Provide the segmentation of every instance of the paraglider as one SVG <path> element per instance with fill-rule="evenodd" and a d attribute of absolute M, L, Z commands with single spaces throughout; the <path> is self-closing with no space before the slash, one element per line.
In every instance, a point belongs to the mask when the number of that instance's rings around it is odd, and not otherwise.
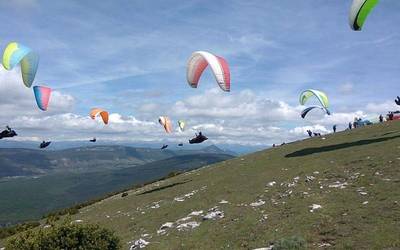
<path fill-rule="evenodd" d="M 92 119 L 96 119 L 97 116 L 100 115 L 105 125 L 106 124 L 107 126 L 109 119 L 109 113 L 106 111 L 100 108 L 93 108 L 90 112 L 89 114 Z"/>
<path fill-rule="evenodd" d="M 178 146 L 182 147 L 183 145 L 183 143 L 179 143 Z"/>
<path fill-rule="evenodd" d="M 321 105 L 322 106 L 311 106 L 304 109 L 301 113 L 301 117 L 303 118 L 312 110 L 316 108 L 322 109 L 324 111 L 329 115 L 331 114 L 329 110 L 328 111 L 329 101 L 327 96 L 324 92 L 317 90 L 309 89 L 302 92 L 299 100 L 301 105 L 305 105 L 308 100 L 313 97 L 317 98 L 317 99 Z"/>
<path fill-rule="evenodd" d="M 228 64 L 224 58 L 217 56 L 205 51 L 195 51 L 191 56 L 188 62 L 187 67 L 187 81 L 189 85 L 193 88 L 197 88 L 200 78 L 205 68 L 209 65 L 218 84 L 220 88 L 224 91 L 229 92 L 230 90 L 230 72 Z"/>
<path fill-rule="evenodd" d="M 208 139 L 207 137 L 202 134 L 202 132 L 199 132 L 198 136 L 196 133 L 196 137 L 189 140 L 189 143 L 192 144 L 198 144 L 203 142 Z"/>
<path fill-rule="evenodd" d="M 41 110 L 46 111 L 48 107 L 49 101 L 51 94 L 52 89 L 47 87 L 41 86 L 34 86 L 33 89 L 37 105 Z"/>
<path fill-rule="evenodd" d="M 172 125 L 170 120 L 169 117 L 165 116 L 160 116 L 158 120 L 158 121 L 164 128 L 166 132 L 167 133 L 171 133 L 172 131 Z"/>
<path fill-rule="evenodd" d="M 317 108 L 318 108 L 325 111 L 325 108 L 317 106 L 313 106 L 309 107 L 305 109 L 301 112 L 301 117 L 304 118 L 305 118 L 305 117 L 308 113 L 309 112 L 314 109 Z M 329 110 L 326 110 L 327 114 L 330 115 L 330 114 Z"/>
<path fill-rule="evenodd" d="M 96 138 L 94 138 L 88 141 L 92 142 L 96 142 L 97 141 Z"/>
<path fill-rule="evenodd" d="M 178 120 L 178 124 L 180 131 L 184 131 L 185 126 L 185 122 L 182 120 Z"/>
<path fill-rule="evenodd" d="M 400 105 L 400 98 L 398 95 L 396 100 L 395 98 L 395 103 L 398 105 Z"/>
<path fill-rule="evenodd" d="M 379 0 L 353 0 L 350 10 L 349 19 L 349 24 L 351 28 L 352 29 L 356 31 L 360 31 L 362 28 L 368 16 L 374 7 L 378 4 Z"/>
<path fill-rule="evenodd" d="M 169 146 L 164 144 L 161 148 L 161 150 L 165 149 Z"/>
<path fill-rule="evenodd" d="M 34 53 L 31 49 L 19 43 L 15 42 L 10 42 L 6 47 L 4 51 L 3 56 L 2 64 L 6 70 L 10 70 L 14 68 L 18 64 L 20 64 L 23 81 L 24 85 L 29 88 L 32 84 L 34 80 L 37 71 L 39 59 L 38 55 Z"/>
<path fill-rule="evenodd" d="M 3 130 L 0 134 L 0 139 L 4 138 L 8 138 L 12 137 L 17 136 L 17 133 L 8 126 L 6 126 L 6 130 Z"/>
<path fill-rule="evenodd" d="M 43 149 L 44 148 L 48 147 L 51 143 L 51 141 L 45 142 L 47 141 L 42 141 L 42 142 L 39 146 L 39 148 Z"/>

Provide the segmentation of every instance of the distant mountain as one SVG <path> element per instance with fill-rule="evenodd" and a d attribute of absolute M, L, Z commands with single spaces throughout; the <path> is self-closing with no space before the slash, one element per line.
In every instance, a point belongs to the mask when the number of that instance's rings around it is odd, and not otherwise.
<path fill-rule="evenodd" d="M 66 149 L 82 147 L 101 146 L 122 146 L 138 148 L 149 148 L 158 149 L 161 147 L 160 143 L 149 142 L 147 143 L 117 142 L 109 141 L 103 141 L 98 138 L 98 140 L 95 144 L 88 141 L 90 140 L 85 141 L 54 141 L 51 145 L 47 150 L 62 150 Z M 10 139 L 6 138 L 1 140 L 0 141 L 0 148 L 17 148 L 34 149 L 38 149 L 39 142 L 27 141 L 16 141 L 12 138 Z M 240 154 L 258 151 L 265 148 L 260 146 L 252 146 L 230 145 L 218 144 L 217 147 L 227 152 L 228 150 L 231 155 L 233 151 L 235 155 Z M 169 149 L 174 151 L 191 150 L 200 150 L 211 145 L 207 142 L 199 145 L 192 145 L 185 143 L 183 147 L 178 147 L 176 143 L 169 142 Z"/>
<path fill-rule="evenodd" d="M 0 183 L 0 225 L 2 225 L 40 218 L 44 214 L 54 210 L 67 207 L 79 202 L 86 201 L 103 195 L 139 184 L 161 178 L 172 172 L 181 171 L 185 171 L 232 158 L 232 156 L 224 154 L 206 153 L 183 155 L 174 156 L 142 165 L 127 167 L 122 169 L 106 170 L 94 172 L 78 173 L 57 173 L 34 178 L 23 178 L 3 179 Z M 126 150 L 132 150 L 135 152 L 124 152 L 130 156 L 135 155 L 137 160 L 145 152 L 137 149 L 122 147 L 121 151 Z M 95 147 L 93 148 L 80 148 L 78 152 L 90 151 L 91 152 L 95 151 L 103 153 L 108 151 L 104 148 Z M 113 152 L 116 148 L 112 147 L 107 149 Z"/>
<path fill-rule="evenodd" d="M 99 146 L 91 146 L 72 148 L 61 150 L 44 150 L 32 149 L 10 148 L 0 148 L 0 178 L 8 177 L 41 175 L 59 172 L 88 172 L 99 171 L 107 169 L 116 169 L 140 165 L 151 162 L 160 160 L 179 155 L 198 154 L 228 154 L 224 151 L 215 146 L 211 146 L 198 150 L 181 150 L 177 151 L 156 149 L 152 148 L 136 148 L 132 147 L 111 145 L 112 146 Z"/>

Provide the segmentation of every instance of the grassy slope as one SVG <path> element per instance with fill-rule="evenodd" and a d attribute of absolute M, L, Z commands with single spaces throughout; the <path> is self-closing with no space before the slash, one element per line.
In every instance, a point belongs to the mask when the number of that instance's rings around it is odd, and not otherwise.
<path fill-rule="evenodd" d="M 83 209 L 76 219 L 99 223 L 116 230 L 125 242 L 140 238 L 143 233 L 151 234 L 146 239 L 151 242 L 148 248 L 183 249 L 201 248 L 205 249 L 230 247 L 237 248 L 253 248 L 267 246 L 269 242 L 285 237 L 297 235 L 305 238 L 312 249 L 320 244 L 328 243 L 337 248 L 352 248 L 356 249 L 400 247 L 400 164 L 400 123 L 393 122 L 326 136 L 325 140 L 318 138 L 309 139 L 215 164 L 205 168 L 136 190 L 132 190 L 127 197 L 114 196 L 102 202 Z M 225 214 L 224 218 L 205 222 L 198 216 L 192 216 L 191 221 L 201 222 L 199 227 L 186 231 L 179 231 L 174 228 L 168 230 L 166 235 L 159 236 L 156 232 L 163 223 L 176 221 L 188 215 L 191 211 L 202 210 L 206 211 L 217 205 Z M 180 196 L 195 190 L 199 190 L 192 197 L 182 202 L 174 201 L 174 197 Z M 260 199 L 267 202 L 263 205 L 254 208 L 248 204 Z M 349 184 L 342 189 L 328 186 L 337 182 Z M 311 213 L 309 207 L 313 204 L 320 204 L 322 208 Z M 159 202 L 160 208 L 149 208 L 154 202 Z M 306 176 L 314 176 L 314 180 L 306 182 Z M 266 184 L 276 180 L 276 185 L 271 187 Z M 229 204 L 218 204 L 222 200 L 228 200 Z M 155 191 L 142 194 L 146 189 Z"/>
<path fill-rule="evenodd" d="M 118 195 L 82 209 L 73 219 L 80 219 L 86 222 L 96 222 L 113 229 L 122 237 L 128 249 L 128 242 L 141 237 L 151 242 L 146 249 L 214 249 L 219 248 L 244 249 L 268 246 L 269 242 L 285 237 L 296 235 L 306 238 L 309 248 L 317 248 L 319 244 L 328 243 L 339 249 L 369 249 L 400 248 L 399 230 L 400 226 L 400 122 L 383 124 L 327 136 L 325 140 L 318 138 L 309 139 L 219 163 L 129 192 L 129 196 L 122 198 Z M 225 215 L 223 219 L 202 221 L 201 216 L 194 216 L 189 220 L 201 223 L 199 227 L 186 231 L 179 231 L 175 228 L 167 229 L 166 235 L 157 235 L 157 231 L 163 223 L 176 221 L 193 211 L 202 210 L 206 211 L 216 205 Z M 197 190 L 194 195 L 182 202 L 174 201 L 175 197 L 190 193 Z M 322 208 L 312 213 L 308 207 L 313 204 L 320 204 Z M 266 201 L 264 205 L 253 207 L 249 205 L 259 199 Z M 328 186 L 336 183 L 348 183 L 343 189 Z M 306 182 L 306 176 L 314 176 L 314 180 Z M 161 208 L 150 208 L 157 201 Z M 275 180 L 277 184 L 271 187 L 267 184 Z M 220 204 L 220 200 L 228 200 L 229 204 Z"/>

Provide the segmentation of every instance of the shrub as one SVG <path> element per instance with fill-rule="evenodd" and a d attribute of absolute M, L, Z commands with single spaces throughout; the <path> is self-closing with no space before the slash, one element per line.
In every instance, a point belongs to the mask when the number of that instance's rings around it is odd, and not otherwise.
<path fill-rule="evenodd" d="M 306 249 L 306 241 L 301 237 L 295 236 L 291 236 L 293 237 L 285 238 L 281 239 L 277 241 L 274 245 L 274 250 L 299 250 Z"/>
<path fill-rule="evenodd" d="M 46 228 L 32 229 L 13 236 L 6 241 L 6 249 L 33 250 L 50 250 L 73 249 L 102 250 L 108 250 L 121 249 L 120 240 L 113 232 L 97 225 L 85 224 L 64 223 L 60 225 L 56 225 Z"/>
<path fill-rule="evenodd" d="M 29 229 L 34 228 L 40 225 L 40 223 L 38 222 L 28 222 L 20 224 L 19 224 L 12 226 L 1 228 L 0 229 L 0 239 L 3 239 L 20 232 L 25 231 Z"/>
<path fill-rule="evenodd" d="M 122 193 L 121 197 L 124 197 L 129 195 L 127 194 L 129 193 L 125 192 L 123 193 Z"/>

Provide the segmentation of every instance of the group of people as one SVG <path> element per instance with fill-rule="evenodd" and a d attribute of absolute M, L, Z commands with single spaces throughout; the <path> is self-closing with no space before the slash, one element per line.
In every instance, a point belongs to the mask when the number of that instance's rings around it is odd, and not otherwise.
<path fill-rule="evenodd" d="M 307 132 L 309 136 L 310 137 L 314 137 L 312 136 L 317 137 L 321 137 L 322 136 L 321 133 L 312 132 L 311 130 L 307 130 Z"/>

